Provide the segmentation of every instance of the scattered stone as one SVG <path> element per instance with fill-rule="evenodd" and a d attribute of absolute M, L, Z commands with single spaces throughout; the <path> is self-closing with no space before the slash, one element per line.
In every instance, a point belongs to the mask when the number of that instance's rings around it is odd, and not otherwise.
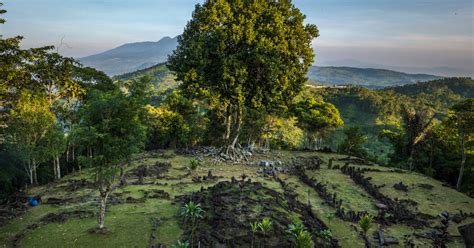
<path fill-rule="evenodd" d="M 394 187 L 397 191 L 398 190 L 406 192 L 408 191 L 408 186 L 404 184 L 402 183 L 404 182 L 399 182 L 398 184 L 394 184 L 393 188 Z"/>
<path fill-rule="evenodd" d="M 474 222 L 469 224 L 460 226 L 458 228 L 459 232 L 463 238 L 465 245 L 465 247 L 474 247 Z"/>

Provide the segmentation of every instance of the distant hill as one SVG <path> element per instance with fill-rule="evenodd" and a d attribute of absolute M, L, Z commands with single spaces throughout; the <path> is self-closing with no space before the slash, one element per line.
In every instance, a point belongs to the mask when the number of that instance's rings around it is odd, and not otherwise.
<path fill-rule="evenodd" d="M 165 37 L 156 42 L 147 42 L 129 43 L 107 51 L 94 55 L 78 59 L 83 65 L 92 67 L 105 72 L 106 73 L 111 76 L 131 72 L 149 67 L 166 61 L 168 56 L 177 46 L 177 38 Z"/>
<path fill-rule="evenodd" d="M 144 69 L 124 74 L 112 77 L 115 80 L 127 80 L 136 79 L 143 76 L 147 76 L 151 77 L 156 92 L 163 92 L 169 89 L 177 87 L 178 83 L 175 80 L 175 78 L 163 62 L 154 66 Z"/>
<path fill-rule="evenodd" d="M 372 88 L 379 88 L 402 85 L 425 81 L 433 80 L 443 78 L 438 76 L 423 74 L 411 74 L 389 70 L 383 69 L 364 68 L 344 67 L 322 67 L 314 66 L 309 69 L 308 75 L 309 79 L 319 85 L 347 84 L 364 86 Z"/>
<path fill-rule="evenodd" d="M 86 57 L 79 59 L 81 63 L 87 66 L 93 67 L 106 73 L 111 76 L 119 75 L 140 70 L 139 74 L 158 64 L 166 62 L 168 56 L 178 46 L 177 37 L 174 38 L 166 37 L 156 42 L 147 42 L 129 43 L 102 53 Z M 320 66 L 313 66 L 309 69 L 308 78 L 316 84 L 322 85 L 345 84 L 359 85 L 374 88 L 380 88 L 415 83 L 421 81 L 427 81 L 441 78 L 442 77 L 425 74 L 411 74 L 395 71 L 383 69 L 348 67 Z"/>
<path fill-rule="evenodd" d="M 439 79 L 440 77 L 431 75 L 415 74 L 409 74 L 381 69 L 367 69 L 347 67 L 318 67 L 314 66 L 309 69 L 308 76 L 311 84 L 331 86 L 335 84 L 350 84 L 356 86 L 363 86 L 371 88 L 382 88 L 408 84 L 412 84 L 418 82 Z M 136 71 L 116 76 L 113 78 L 124 80 L 135 78 L 145 75 L 151 76 L 157 88 L 161 90 L 173 87 L 174 78 L 169 70 L 164 63 L 161 63 L 150 67 Z"/>
<path fill-rule="evenodd" d="M 378 138 L 378 134 L 382 129 L 389 128 L 396 126 L 402 121 L 401 116 L 402 104 L 407 104 L 416 108 L 430 107 L 437 113 L 437 117 L 440 121 L 444 119 L 449 108 L 461 100 L 474 97 L 474 80 L 470 78 L 446 78 L 443 79 L 401 86 L 391 87 L 376 90 L 358 86 L 346 87 L 323 87 L 319 88 L 311 87 L 307 87 L 307 90 L 312 92 L 316 96 L 321 97 L 326 101 L 335 105 L 339 110 L 346 127 L 355 126 L 361 127 L 365 133 L 369 135 L 369 142 L 367 142 L 366 147 L 370 154 L 376 157 L 381 161 L 388 160 L 388 155 L 391 151 L 392 147 L 390 143 Z M 331 146 L 336 147 L 340 142 L 343 137 L 342 130 L 337 130 L 331 138 Z"/>

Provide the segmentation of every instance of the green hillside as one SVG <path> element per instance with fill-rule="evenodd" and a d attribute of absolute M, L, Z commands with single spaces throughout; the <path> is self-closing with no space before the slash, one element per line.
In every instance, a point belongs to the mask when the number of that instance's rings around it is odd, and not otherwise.
<path fill-rule="evenodd" d="M 410 74 L 388 70 L 381 69 L 342 67 L 327 67 L 311 66 L 308 72 L 308 77 L 311 84 L 331 86 L 334 85 L 347 84 L 356 86 L 358 85 L 373 88 L 380 88 L 389 87 L 427 81 L 431 80 L 440 79 L 441 77 L 423 74 Z M 170 74 L 170 72 L 164 63 L 161 63 L 151 67 L 133 72 L 115 76 L 116 79 L 127 79 L 134 78 L 145 75 L 151 76 L 155 78 L 154 83 L 157 85 L 163 82 L 163 86 L 157 87 L 160 89 L 167 89 L 173 86 L 173 78 Z"/>
<path fill-rule="evenodd" d="M 147 76 L 151 78 L 154 88 L 155 92 L 163 92 L 169 89 L 177 87 L 178 84 L 175 80 L 175 78 L 165 64 L 161 63 L 151 67 L 133 72 L 128 73 L 120 75 L 113 77 L 114 80 L 126 80 L 135 79 L 143 76 Z"/>
<path fill-rule="evenodd" d="M 146 247 L 175 244 L 179 240 L 189 240 L 190 227 L 179 214 L 181 206 L 190 199 L 200 203 L 205 211 L 195 233 L 203 241 L 202 246 L 228 246 L 249 247 L 251 234 L 250 223 L 267 217 L 272 219 L 271 238 L 267 238 L 257 231 L 254 244 L 272 247 L 276 244 L 291 244 L 286 229 L 291 222 L 302 221 L 309 228 L 321 247 L 330 243 L 344 247 L 365 247 L 355 215 L 365 212 L 377 217 L 369 235 L 371 242 L 376 245 L 378 241 L 371 236 L 373 232 L 380 231 L 387 237 L 395 238 L 399 243 L 397 247 L 403 246 L 405 241 L 425 248 L 431 244 L 430 233 L 440 224 L 440 212 L 448 211 L 456 221 L 448 227 L 449 232 L 454 238 L 448 247 L 464 247 L 455 226 L 471 222 L 474 218 L 459 214 L 472 212 L 474 200 L 425 176 L 416 173 L 372 165 L 342 155 L 312 152 L 300 152 L 278 151 L 254 155 L 248 163 L 228 164 L 197 154 L 203 160 L 195 171 L 188 168 L 194 156 L 176 154 L 172 151 L 139 154 L 126 169 L 126 184 L 117 188 L 110 197 L 106 220 L 107 230 L 105 234 L 93 233 L 96 222 L 98 192 L 92 186 L 92 173 L 88 170 L 70 175 L 57 182 L 28 189 L 28 195 L 38 195 L 42 200 L 39 206 L 26 208 L 0 227 L 0 246 L 41 247 Z M 261 173 L 260 161 L 281 161 L 281 167 L 274 177 Z M 329 229 L 333 235 L 331 240 L 324 240 L 320 234 L 322 229 Z M 380 203 L 390 204 L 383 218 L 380 214 Z M 408 187 L 406 191 L 394 189 L 394 185 L 401 182 Z M 408 217 L 393 212 L 397 205 Z M 355 175 L 360 175 L 371 184 L 358 181 Z M 140 181 L 140 168 L 148 168 Z M 351 172 L 349 167 L 362 169 L 361 173 Z M 245 173 L 245 184 L 240 178 Z M 379 195 L 370 190 L 375 188 Z"/>
<path fill-rule="evenodd" d="M 314 66 L 309 69 L 308 74 L 309 79 L 321 85 L 348 84 L 353 85 L 357 85 L 375 88 L 379 88 L 409 84 L 442 78 L 437 76 L 422 74 L 411 74 L 382 69 L 364 68 L 342 67 L 322 67 Z"/>

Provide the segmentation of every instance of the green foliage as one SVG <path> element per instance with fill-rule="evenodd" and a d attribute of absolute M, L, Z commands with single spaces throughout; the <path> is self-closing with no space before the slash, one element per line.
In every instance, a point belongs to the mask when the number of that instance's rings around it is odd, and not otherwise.
<path fill-rule="evenodd" d="M 258 223 L 258 227 L 263 234 L 266 235 L 267 235 L 270 230 L 272 226 L 272 222 L 269 218 L 265 218 L 260 222 Z"/>
<path fill-rule="evenodd" d="M 199 203 L 197 203 L 197 204 L 192 201 L 190 201 L 183 206 L 180 213 L 182 217 L 186 220 L 191 220 L 191 221 L 193 225 L 195 224 L 197 220 L 202 219 L 203 217 L 204 210 L 201 207 Z"/>
<path fill-rule="evenodd" d="M 373 217 L 371 215 L 365 214 L 364 217 L 363 215 L 359 221 L 359 226 L 361 229 L 364 235 L 367 236 L 368 231 L 369 231 L 373 224 Z"/>
<path fill-rule="evenodd" d="M 148 115 L 147 121 L 151 129 L 151 135 L 149 145 L 152 148 L 159 148 L 192 146 L 200 140 L 206 126 L 203 122 L 205 122 L 205 118 L 202 117 L 193 101 L 186 99 L 179 91 L 175 90 L 168 94 L 160 106 L 147 105 Z"/>
<path fill-rule="evenodd" d="M 329 228 L 331 225 L 331 221 L 334 219 L 335 215 L 334 213 L 326 213 L 325 215 L 326 219 L 327 217 L 328 223 Z"/>
<path fill-rule="evenodd" d="M 311 234 L 307 231 L 305 226 L 302 223 L 298 222 L 297 223 L 293 223 L 288 226 L 288 228 L 287 232 L 289 233 L 291 238 L 294 242 L 295 243 L 295 247 L 302 248 L 310 248 L 314 247 L 314 243 L 313 243 Z"/>
<path fill-rule="evenodd" d="M 25 168 L 30 180 L 31 184 L 38 184 L 36 170 L 39 164 L 47 160 L 51 151 L 54 147 L 49 146 L 45 144 L 56 135 L 56 128 L 57 123 L 54 115 L 49 108 L 49 103 L 47 99 L 44 95 L 40 95 L 27 91 L 23 91 L 16 105 L 16 108 L 10 112 L 10 117 L 8 123 L 8 128 L 6 134 L 6 140 L 12 150 L 16 151 L 18 157 L 26 164 Z"/>
<path fill-rule="evenodd" d="M 346 137 L 344 141 L 339 145 L 338 150 L 339 152 L 355 156 L 362 157 L 362 158 L 367 157 L 367 152 L 364 147 L 364 145 L 367 141 L 367 137 L 362 131 L 359 127 L 350 127 L 346 129 L 345 128 L 344 133 Z"/>
<path fill-rule="evenodd" d="M 165 64 L 161 63 L 145 69 L 113 77 L 113 79 L 124 81 L 126 81 L 140 78 L 144 76 L 147 76 L 151 78 L 151 84 L 153 87 L 153 93 L 158 94 L 177 88 L 179 82 L 175 82 L 173 76 Z"/>
<path fill-rule="evenodd" d="M 180 239 L 177 243 L 171 246 L 173 248 L 188 248 L 189 246 L 189 242 L 187 241 L 180 241 Z"/>
<path fill-rule="evenodd" d="M 251 224 L 250 222 L 251 231 L 253 235 L 258 231 L 258 226 L 259 222 L 252 222 Z"/>
<path fill-rule="evenodd" d="M 322 238 L 327 241 L 330 241 L 332 238 L 332 232 L 328 229 L 325 229 L 321 230 L 319 234 L 321 238 Z"/>
<path fill-rule="evenodd" d="M 474 98 L 470 98 L 458 103 L 453 106 L 449 112 L 445 125 L 449 128 L 456 130 L 459 141 L 460 152 L 461 154 L 460 170 L 456 186 L 457 190 L 461 190 L 462 182 L 464 174 L 465 166 L 468 155 L 474 155 Z"/>
<path fill-rule="evenodd" d="M 201 162 L 197 159 L 194 158 L 192 159 L 191 160 L 188 167 L 189 169 L 195 171 L 201 164 Z"/>
<path fill-rule="evenodd" d="M 228 144 L 239 137 L 243 116 L 244 107 L 259 109 L 274 109 L 288 102 L 299 92 L 306 81 L 306 73 L 313 60 L 314 55 L 311 46 L 313 39 L 318 36 L 318 31 L 315 25 L 303 24 L 305 16 L 288 1 L 244 1 L 238 2 L 219 0 L 196 5 L 193 17 L 188 23 L 183 34 L 178 39 L 178 47 L 169 58 L 168 68 L 176 73 L 177 80 L 182 81 L 180 87 L 187 96 L 195 97 L 199 96 L 208 99 L 214 107 L 223 110 L 227 126 L 225 139 Z"/>

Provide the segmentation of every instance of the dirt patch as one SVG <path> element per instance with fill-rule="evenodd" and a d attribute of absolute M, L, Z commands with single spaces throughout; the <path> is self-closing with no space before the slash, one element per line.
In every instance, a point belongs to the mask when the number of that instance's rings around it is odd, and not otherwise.
<path fill-rule="evenodd" d="M 95 183 L 89 182 L 89 181 L 85 179 L 80 179 L 82 180 L 70 180 L 68 184 L 64 187 L 64 190 L 70 192 L 77 191 L 77 190 L 86 188 L 89 189 L 94 189 L 96 188 L 94 184 Z"/>

